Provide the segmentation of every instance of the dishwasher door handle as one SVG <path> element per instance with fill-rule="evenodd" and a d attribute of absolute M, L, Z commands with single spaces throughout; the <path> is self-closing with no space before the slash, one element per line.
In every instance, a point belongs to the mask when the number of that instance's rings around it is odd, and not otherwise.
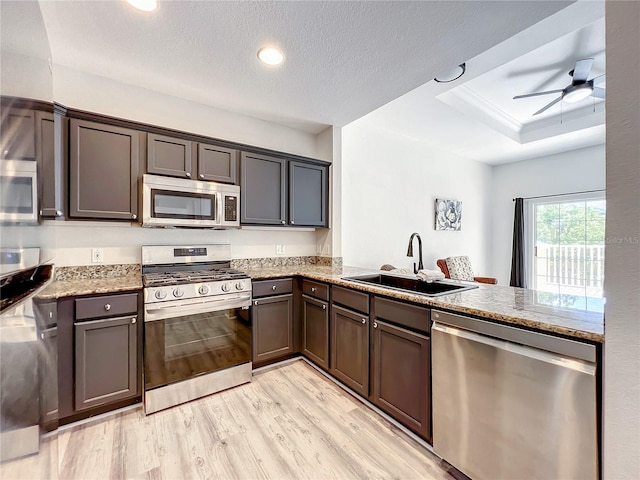
<path fill-rule="evenodd" d="M 435 331 L 455 336 L 493 347 L 500 350 L 504 350 L 565 368 L 595 376 L 596 370 L 595 364 L 581 360 L 563 356 L 555 353 L 487 336 L 446 325 L 440 324 L 434 322 L 432 326 L 432 332 Z"/>

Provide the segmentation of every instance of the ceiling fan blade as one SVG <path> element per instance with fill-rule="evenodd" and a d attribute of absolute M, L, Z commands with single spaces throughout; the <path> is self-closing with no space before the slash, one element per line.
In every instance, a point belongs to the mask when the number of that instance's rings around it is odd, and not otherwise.
<path fill-rule="evenodd" d="M 604 99 L 606 94 L 606 90 L 602 88 L 598 87 L 594 87 L 592 92 L 592 96 L 598 98 Z"/>
<path fill-rule="evenodd" d="M 588 77 L 592 67 L 594 60 L 593 58 L 578 60 L 574 68 L 573 79 L 573 83 L 586 81 Z"/>
<path fill-rule="evenodd" d="M 606 74 L 602 74 L 602 75 L 593 78 L 593 79 L 589 81 L 592 82 L 594 86 L 606 82 Z"/>
<path fill-rule="evenodd" d="M 558 89 L 554 90 L 539 92 L 521 95 L 515 96 L 512 98 L 515 99 L 526 98 L 531 97 L 550 94 L 557 93 L 559 93 L 563 91 L 562 89 Z"/>
<path fill-rule="evenodd" d="M 560 96 L 533 114 L 534 116 L 544 112 L 545 111 L 554 105 L 562 100 L 562 96 Z"/>

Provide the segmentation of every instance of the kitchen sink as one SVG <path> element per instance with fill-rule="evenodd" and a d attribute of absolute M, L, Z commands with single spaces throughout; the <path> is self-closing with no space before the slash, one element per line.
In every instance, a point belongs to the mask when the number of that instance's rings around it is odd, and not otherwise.
<path fill-rule="evenodd" d="M 466 285 L 449 283 L 442 281 L 437 281 L 429 283 L 413 277 L 392 275 L 388 274 L 371 274 L 341 278 L 344 280 L 373 285 L 404 291 L 410 293 L 419 294 L 432 297 L 474 289 L 479 287 L 472 285 Z"/>

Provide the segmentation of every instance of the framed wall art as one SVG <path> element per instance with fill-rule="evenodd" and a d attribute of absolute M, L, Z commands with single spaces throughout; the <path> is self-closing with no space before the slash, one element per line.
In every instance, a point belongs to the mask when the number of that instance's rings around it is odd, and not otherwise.
<path fill-rule="evenodd" d="M 462 206 L 462 201 L 443 199 L 435 199 L 435 230 L 448 230 L 461 231 Z"/>

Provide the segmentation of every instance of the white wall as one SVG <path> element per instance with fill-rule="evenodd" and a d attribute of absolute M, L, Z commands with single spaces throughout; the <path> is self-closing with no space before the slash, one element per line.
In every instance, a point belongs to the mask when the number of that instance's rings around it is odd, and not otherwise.
<path fill-rule="evenodd" d="M 330 161 L 332 157 L 332 144 L 326 140 L 327 134 L 314 135 L 279 125 L 136 87 L 102 77 L 92 75 L 55 65 L 53 79 L 55 100 L 65 106 L 184 131 Z M 54 256 L 57 265 L 82 265 L 90 263 L 90 247 L 101 247 L 105 249 L 104 264 L 140 262 L 140 246 L 151 244 L 231 243 L 233 258 L 269 257 L 275 255 L 275 245 L 285 245 L 285 256 L 316 255 L 316 232 L 309 229 L 247 229 L 226 231 L 145 229 L 132 225 L 119 223 L 49 222 L 46 235 L 54 242 L 55 250 L 49 250 L 49 256 Z"/>
<path fill-rule="evenodd" d="M 498 278 L 499 284 L 508 285 L 510 278 L 514 208 L 513 197 L 529 197 L 605 189 L 605 151 L 604 144 L 592 147 L 493 167 L 493 176 L 491 192 L 492 208 L 492 225 L 491 234 L 492 262 L 491 272 Z"/>
<path fill-rule="evenodd" d="M 423 242 L 425 268 L 436 269 L 436 259 L 456 255 L 469 255 L 477 275 L 492 275 L 489 243 L 491 168 L 478 162 L 458 158 L 448 153 L 439 151 L 428 145 L 375 127 L 364 120 L 359 120 L 343 128 L 342 183 L 342 249 L 345 264 L 379 268 L 382 264 L 389 263 L 399 268 L 411 268 L 414 260 L 405 256 L 411 232 L 419 232 Z M 434 231 L 434 203 L 436 198 L 456 199 L 463 202 L 462 231 Z M 414 251 L 417 257 L 417 241 Z"/>
<path fill-rule="evenodd" d="M 604 479 L 640 479 L 640 167 L 640 2 L 606 1 L 607 84 L 607 206 L 605 280 L 604 288 L 607 301 L 605 308 L 606 327 L 604 365 Z"/>

